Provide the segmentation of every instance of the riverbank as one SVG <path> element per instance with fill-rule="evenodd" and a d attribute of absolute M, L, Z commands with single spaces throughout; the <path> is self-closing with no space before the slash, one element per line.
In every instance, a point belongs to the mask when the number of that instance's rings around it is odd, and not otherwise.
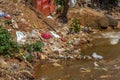
<path fill-rule="evenodd" d="M 110 25 L 109 19 L 104 16 L 103 11 L 98 12 L 98 11 L 92 9 L 87 7 L 85 8 L 79 8 L 71 9 L 68 14 L 69 21 L 68 24 L 63 24 L 58 22 L 58 20 L 55 15 L 53 16 L 49 16 L 50 19 L 46 18 L 46 22 L 47 21 L 51 24 L 53 29 L 51 29 L 49 25 L 45 23 L 45 21 L 44 20 L 39 18 L 37 14 L 28 6 L 24 6 L 26 5 L 20 0 L 20 2 L 16 3 L 12 1 L 1 1 L 0 7 L 0 11 L 9 15 L 10 16 L 4 17 L 0 17 L 0 25 L 12 35 L 14 41 L 15 41 L 21 46 L 22 45 L 26 48 L 20 48 L 20 51 L 16 54 L 13 54 L 9 56 L 7 55 L 2 56 L 3 53 L 1 54 L 0 59 L 0 79 L 2 80 L 6 80 L 11 79 L 9 80 L 15 79 L 30 80 L 34 80 L 34 68 L 36 64 L 42 61 L 55 62 L 61 60 L 80 60 L 84 58 L 81 54 L 81 50 L 85 49 L 92 46 L 91 42 L 93 37 L 89 34 L 92 33 L 100 32 L 101 28 L 99 28 L 98 24 L 99 23 L 101 27 L 102 26 L 106 28 L 112 29 L 112 28 L 107 26 Z M 38 41 L 42 42 L 43 46 L 41 48 L 41 44 L 33 44 L 37 42 Z M 115 12 L 114 16 L 117 16 L 117 20 L 119 18 L 119 14 Z M 119 25 L 116 26 L 116 21 L 113 27 L 120 27 Z M 37 49 L 39 51 L 33 51 Z M 30 43 L 31 44 L 33 45 L 31 47 Z M 95 21 L 98 21 L 99 19 L 98 23 Z"/>

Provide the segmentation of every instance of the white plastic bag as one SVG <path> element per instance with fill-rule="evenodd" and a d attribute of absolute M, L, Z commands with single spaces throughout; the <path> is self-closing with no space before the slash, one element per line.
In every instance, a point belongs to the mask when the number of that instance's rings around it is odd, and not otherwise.
<path fill-rule="evenodd" d="M 69 5 L 72 7 L 74 7 L 77 1 L 75 0 L 70 0 Z"/>
<path fill-rule="evenodd" d="M 39 31 L 37 29 L 33 29 L 30 35 L 31 38 L 38 38 L 39 36 Z"/>
<path fill-rule="evenodd" d="M 56 38 L 60 38 L 60 36 L 54 32 L 52 31 L 49 32 Z"/>
<path fill-rule="evenodd" d="M 110 43 L 113 45 L 118 44 L 119 40 L 120 39 L 114 38 L 112 39 L 110 39 Z"/>
<path fill-rule="evenodd" d="M 47 15 L 47 18 L 53 20 L 53 17 L 49 15 L 48 17 Z"/>
<path fill-rule="evenodd" d="M 95 51 L 92 55 L 93 58 L 98 59 L 103 59 L 103 56 L 99 55 L 98 55 Z"/>
<path fill-rule="evenodd" d="M 27 40 L 25 40 L 26 36 L 25 34 L 19 31 L 16 31 L 17 41 L 19 44 L 25 44 L 23 43 Z"/>

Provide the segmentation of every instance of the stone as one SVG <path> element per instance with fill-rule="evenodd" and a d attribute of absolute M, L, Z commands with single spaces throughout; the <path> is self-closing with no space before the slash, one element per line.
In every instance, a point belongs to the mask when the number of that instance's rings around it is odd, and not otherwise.
<path fill-rule="evenodd" d="M 9 68 L 8 63 L 2 58 L 0 58 L 0 67 L 3 68 Z"/>
<path fill-rule="evenodd" d="M 118 20 L 116 19 L 112 16 L 108 14 L 105 14 L 105 16 L 108 20 L 110 28 L 111 26 L 114 30 L 115 26 L 116 28 L 118 24 Z"/>

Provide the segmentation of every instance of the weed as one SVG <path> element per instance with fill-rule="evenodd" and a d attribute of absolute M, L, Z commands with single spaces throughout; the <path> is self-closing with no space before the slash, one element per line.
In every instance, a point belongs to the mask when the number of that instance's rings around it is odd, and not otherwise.
<path fill-rule="evenodd" d="M 35 56 L 31 53 L 36 52 L 42 52 L 42 48 L 43 44 L 41 41 L 36 41 L 36 42 L 31 44 L 27 44 L 23 45 L 24 50 L 26 50 L 28 52 L 25 56 L 25 57 L 27 60 L 27 61 L 31 62 L 34 57 Z"/>
<path fill-rule="evenodd" d="M 43 44 L 41 41 L 36 41 L 36 42 L 31 44 L 27 44 L 23 45 L 24 49 L 25 50 L 29 53 L 36 52 L 42 52 L 42 48 Z"/>
<path fill-rule="evenodd" d="M 12 24 L 12 21 L 10 20 L 5 20 L 4 23 L 8 25 Z"/>
<path fill-rule="evenodd" d="M 13 40 L 11 34 L 6 30 L 2 28 L 2 27 L 1 25 L 0 32 L 0 54 L 3 54 L 8 55 L 9 54 L 10 56 L 11 53 L 18 52 L 19 51 L 19 47 L 17 43 L 14 41 Z"/>
<path fill-rule="evenodd" d="M 80 32 L 81 28 L 80 29 L 80 24 L 79 19 L 74 18 L 71 23 L 70 26 L 69 30 L 70 28 L 70 33 L 76 33 Z"/>
<path fill-rule="evenodd" d="M 65 1 L 63 0 L 55 0 L 55 3 L 57 7 L 58 5 L 56 12 L 57 14 L 62 12 L 64 8 Z"/>

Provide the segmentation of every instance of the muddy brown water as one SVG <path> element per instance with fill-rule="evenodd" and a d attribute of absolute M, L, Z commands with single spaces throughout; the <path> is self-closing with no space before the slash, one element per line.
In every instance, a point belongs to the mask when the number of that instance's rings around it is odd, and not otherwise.
<path fill-rule="evenodd" d="M 82 51 L 82 54 L 90 56 L 92 56 L 93 52 L 95 52 L 100 55 L 104 57 L 103 60 L 94 60 L 96 59 L 88 60 L 87 59 L 85 60 L 67 61 L 63 61 L 59 63 L 62 66 L 52 66 L 54 65 L 50 63 L 46 64 L 38 65 L 35 70 L 36 70 L 35 72 L 36 76 L 36 80 L 120 80 L 120 49 L 120 43 L 113 45 L 110 44 L 110 39 L 106 38 L 95 38 L 93 41 L 93 46 L 86 49 Z M 98 34 L 97 34 L 98 36 L 100 35 Z M 94 65 L 97 64 L 96 66 Z"/>

